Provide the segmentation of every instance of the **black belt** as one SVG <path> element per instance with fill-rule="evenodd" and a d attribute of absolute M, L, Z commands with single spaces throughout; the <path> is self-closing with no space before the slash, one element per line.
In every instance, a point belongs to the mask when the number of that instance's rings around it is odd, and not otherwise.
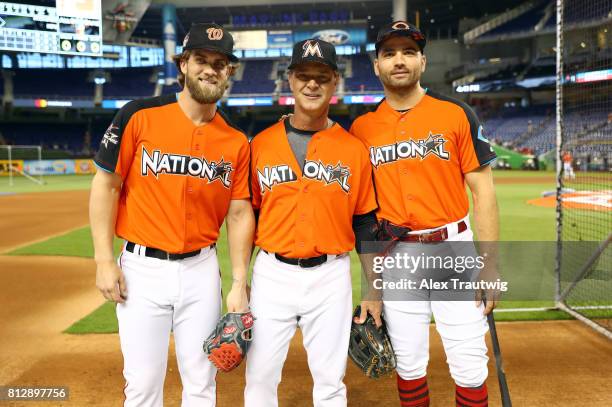
<path fill-rule="evenodd" d="M 157 259 L 174 261 L 177 260 L 181 260 L 199 255 L 202 249 L 184 253 L 169 253 L 160 249 L 145 247 L 144 255 L 147 257 L 157 258 Z M 136 244 L 128 241 L 125 247 L 126 250 L 133 253 L 135 248 Z M 209 246 L 210 248 L 214 248 L 215 244 Z M 140 254 L 139 252 L 134 254 Z"/>
<path fill-rule="evenodd" d="M 324 255 L 314 257 L 306 258 L 291 258 L 287 257 L 274 253 L 275 258 L 280 261 L 287 264 L 294 265 L 304 268 L 309 268 L 316 267 L 323 264 L 327 261 L 327 254 L 322 254 Z M 270 253 L 264 250 L 265 253 L 270 254 Z"/>

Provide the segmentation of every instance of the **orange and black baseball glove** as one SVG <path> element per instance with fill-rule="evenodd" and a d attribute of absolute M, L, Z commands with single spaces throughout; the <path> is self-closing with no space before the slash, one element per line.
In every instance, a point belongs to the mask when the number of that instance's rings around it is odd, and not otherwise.
<path fill-rule="evenodd" d="M 209 359 L 218 369 L 225 372 L 229 372 L 239 365 L 246 356 L 252 337 L 252 330 L 254 318 L 250 311 L 245 313 L 228 313 L 222 316 L 213 332 L 204 343 L 203 348 Z"/>

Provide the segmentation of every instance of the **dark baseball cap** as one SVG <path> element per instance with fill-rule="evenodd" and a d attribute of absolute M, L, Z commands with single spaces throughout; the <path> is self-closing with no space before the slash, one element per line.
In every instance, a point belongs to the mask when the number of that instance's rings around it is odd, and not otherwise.
<path fill-rule="evenodd" d="M 319 39 L 308 39 L 299 42 L 294 45 L 290 64 L 288 69 L 293 69 L 298 65 L 305 63 L 312 62 L 320 63 L 328 66 L 337 72 L 337 57 L 335 47 L 333 44 Z"/>
<path fill-rule="evenodd" d="M 377 55 L 379 51 L 381 44 L 390 37 L 396 35 L 405 36 L 414 40 L 417 43 L 422 53 L 426 44 L 426 39 L 423 33 L 415 26 L 405 21 L 398 20 L 386 25 L 379 30 L 375 46 Z"/>
<path fill-rule="evenodd" d="M 191 28 L 185 37 L 183 43 L 183 50 L 188 50 L 203 49 L 218 52 L 227 56 L 231 62 L 238 63 L 238 58 L 233 53 L 234 41 L 232 35 L 220 25 L 213 23 L 195 23 Z"/>

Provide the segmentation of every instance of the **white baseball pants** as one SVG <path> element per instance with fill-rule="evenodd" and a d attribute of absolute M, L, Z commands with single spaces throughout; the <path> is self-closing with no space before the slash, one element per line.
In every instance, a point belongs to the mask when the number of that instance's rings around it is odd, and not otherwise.
<path fill-rule="evenodd" d="M 397 373 L 403 380 L 413 380 L 425 376 L 429 358 L 429 327 L 433 313 L 438 332 L 441 336 L 451 374 L 456 384 L 462 387 L 478 387 L 484 383 L 488 375 L 487 363 L 488 359 L 485 337 L 488 327 L 486 318 L 483 314 L 484 305 L 476 306 L 474 301 L 384 301 L 383 311 L 389 335 L 397 358 Z M 457 233 L 457 222 L 446 225 L 449 232 L 448 241 L 473 241 L 473 233 L 469 226 L 469 218 L 463 220 L 468 223 L 468 229 L 461 233 Z M 402 250 L 403 243 L 399 243 L 391 253 Z"/>
<path fill-rule="evenodd" d="M 274 255 L 259 251 L 254 267 L 251 294 L 251 308 L 256 319 L 253 330 L 253 341 L 247 357 L 245 401 L 245 407 L 278 407 L 277 390 L 290 342 L 298 325 L 303 335 L 303 344 L 307 353 L 309 367 L 314 381 L 313 400 L 314 407 L 343 407 L 347 406 L 346 389 L 343 380 L 346 368 L 352 312 L 352 293 L 349 255 L 340 256 L 317 267 L 305 269 L 278 261 Z"/>
<path fill-rule="evenodd" d="M 215 249 L 206 248 L 197 256 L 177 261 L 162 260 L 141 256 L 124 250 L 119 261 L 126 279 L 127 289 L 127 299 L 125 303 L 116 305 L 121 347 L 124 359 L 124 376 L 126 381 L 124 406 L 159 407 L 163 405 L 163 387 L 166 373 L 170 332 L 174 333 L 177 360 L 183 387 L 182 398 L 182 407 L 211 407 L 216 405 L 216 370 L 203 352 L 202 344 L 214 329 L 221 313 L 221 288 L 219 268 Z"/>

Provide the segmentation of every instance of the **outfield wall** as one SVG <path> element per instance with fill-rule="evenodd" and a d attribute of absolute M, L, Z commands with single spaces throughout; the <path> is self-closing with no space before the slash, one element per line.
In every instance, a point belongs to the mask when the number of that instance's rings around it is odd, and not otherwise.
<path fill-rule="evenodd" d="M 508 149 L 498 145 L 493 144 L 492 146 L 498 158 L 505 158 L 509 163 L 512 169 L 521 169 L 524 162 L 527 161 L 528 157 L 515 151 Z"/>
<path fill-rule="evenodd" d="M 92 159 L 60 159 L 58 160 L 12 160 L 12 166 L 20 171 L 24 171 L 29 174 L 34 176 L 43 175 L 59 175 L 82 174 L 95 174 L 95 167 Z M 9 176 L 9 160 L 0 160 L 0 176 Z"/>

